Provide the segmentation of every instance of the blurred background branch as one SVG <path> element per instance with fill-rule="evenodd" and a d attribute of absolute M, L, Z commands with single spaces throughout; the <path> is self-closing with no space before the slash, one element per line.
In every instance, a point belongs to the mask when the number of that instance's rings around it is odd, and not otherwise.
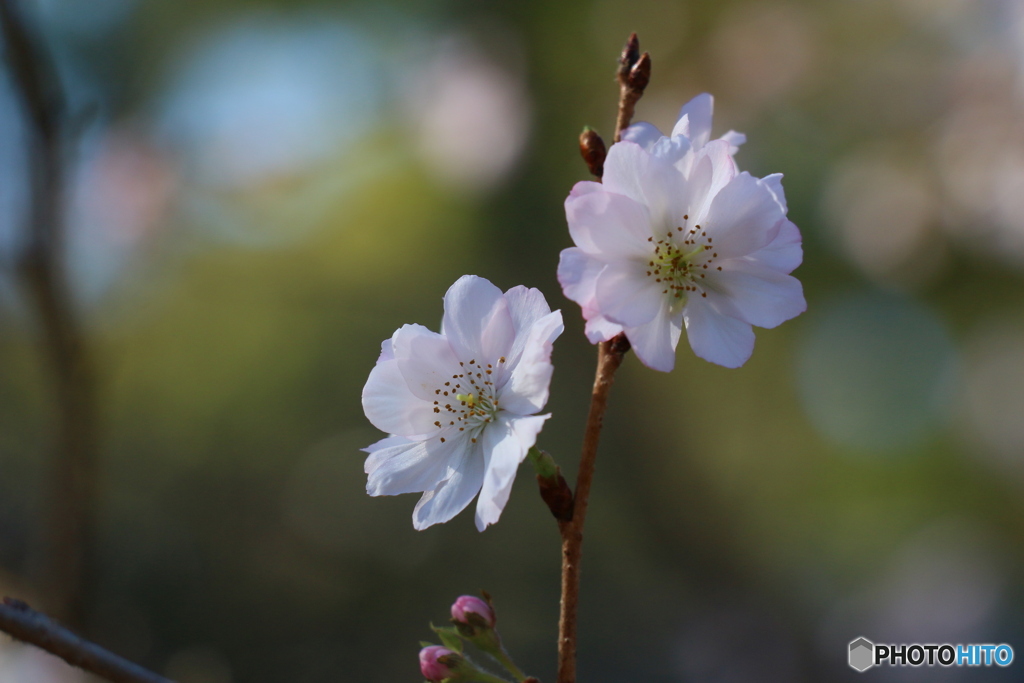
<path fill-rule="evenodd" d="M 0 15 L 8 70 L 27 122 L 29 202 L 25 239 L 17 260 L 17 273 L 38 326 L 39 342 L 50 374 L 55 408 L 53 449 L 43 523 L 40 591 L 50 611 L 66 622 L 80 627 L 84 622 L 95 505 L 96 467 L 98 443 L 95 376 L 83 326 L 75 311 L 65 264 L 64 213 L 69 140 L 69 115 L 59 77 L 40 36 L 16 0 L 0 0 Z"/>
<path fill-rule="evenodd" d="M 36 646 L 64 660 L 68 663 L 114 683 L 173 683 L 168 679 L 149 671 L 98 646 L 81 638 L 45 615 L 32 609 L 22 601 L 5 598 L 0 606 L 0 630 L 19 640 Z"/>

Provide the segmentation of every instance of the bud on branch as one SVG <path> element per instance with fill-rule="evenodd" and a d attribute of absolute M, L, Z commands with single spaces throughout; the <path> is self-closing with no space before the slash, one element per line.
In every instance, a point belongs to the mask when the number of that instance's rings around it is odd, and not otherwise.
<path fill-rule="evenodd" d="M 603 177 L 604 163 L 607 151 L 605 144 L 600 135 L 593 129 L 588 126 L 582 130 L 579 139 L 580 152 L 592 175 L 598 178 Z"/>
<path fill-rule="evenodd" d="M 529 451 L 528 456 L 535 469 L 541 496 L 557 520 L 561 522 L 571 521 L 573 514 L 573 508 L 574 500 L 572 491 L 561 474 L 560 469 L 549 454 L 534 447 Z"/>

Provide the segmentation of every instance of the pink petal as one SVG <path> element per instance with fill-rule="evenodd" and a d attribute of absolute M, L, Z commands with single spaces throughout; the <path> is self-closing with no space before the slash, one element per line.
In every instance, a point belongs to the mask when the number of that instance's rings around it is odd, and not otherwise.
<path fill-rule="evenodd" d="M 635 327 L 647 323 L 656 316 L 666 297 L 662 292 L 666 285 L 656 282 L 655 277 L 646 275 L 644 269 L 647 264 L 636 261 L 617 261 L 608 264 L 597 279 L 596 288 L 596 298 L 600 312 L 610 320 L 625 327 Z"/>
<path fill-rule="evenodd" d="M 593 344 L 609 340 L 616 336 L 624 331 L 622 326 L 615 323 L 603 316 L 595 312 L 588 318 L 584 317 L 588 320 L 585 327 L 585 334 L 588 340 Z"/>
<path fill-rule="evenodd" d="M 783 221 L 776 237 L 765 247 L 744 258 L 748 260 L 783 273 L 790 273 L 801 264 L 803 256 L 801 235 L 797 226 L 787 219 Z"/>
<path fill-rule="evenodd" d="M 625 196 L 606 191 L 569 196 L 564 204 L 571 236 L 577 246 L 590 255 L 603 255 L 616 258 L 632 254 L 646 254 L 649 249 L 647 240 L 651 235 L 650 227 L 651 223 L 650 215 L 645 207 Z"/>
<path fill-rule="evenodd" d="M 749 324 L 722 314 L 701 296 L 691 296 L 684 309 L 683 316 L 690 345 L 696 355 L 705 360 L 730 368 L 737 368 L 744 364 L 752 354 L 754 343 L 754 334 Z"/>
<path fill-rule="evenodd" d="M 681 307 L 674 311 L 667 305 L 663 305 L 654 319 L 642 326 L 625 329 L 626 334 L 639 360 L 649 368 L 669 373 L 674 367 L 676 350 L 681 333 L 683 312 Z"/>
<path fill-rule="evenodd" d="M 578 247 L 565 248 L 561 253 L 557 273 L 557 277 L 567 298 L 585 307 L 594 305 L 596 280 L 601 271 L 606 266 L 606 262 L 589 255 Z"/>
<path fill-rule="evenodd" d="M 662 133 L 652 124 L 645 122 L 638 122 L 626 128 L 621 135 L 621 140 L 635 143 L 648 151 L 663 137 Z"/>
<path fill-rule="evenodd" d="M 730 148 L 730 154 L 734 155 L 738 152 L 738 148 L 746 143 L 746 135 L 732 130 L 730 130 L 720 138 L 729 144 Z"/>
<path fill-rule="evenodd" d="M 681 108 L 678 121 L 672 132 L 672 137 L 679 135 L 687 135 L 695 149 L 700 149 L 710 140 L 712 125 L 714 102 L 714 97 L 706 92 L 693 98 Z M 683 121 L 684 117 L 688 120 Z"/>
<path fill-rule="evenodd" d="M 709 237 L 713 238 L 714 250 L 722 259 L 748 255 L 766 246 L 776 237 L 784 216 L 771 191 L 757 179 L 744 171 L 723 187 L 713 200 L 702 224 Z"/>
<path fill-rule="evenodd" d="M 784 214 L 788 211 L 787 203 L 782 183 L 783 174 L 777 173 L 766 176 L 760 181 L 765 184 L 775 197 L 781 208 Z"/>
<path fill-rule="evenodd" d="M 650 219 L 646 225 L 655 225 L 660 233 L 661 228 L 678 226 L 683 210 L 680 199 L 685 182 L 684 175 L 667 160 L 650 154 L 634 143 L 621 142 L 612 146 L 606 159 L 603 183 L 608 192 L 623 195 L 648 208 Z M 650 235 L 651 228 L 647 227 L 648 232 L 643 239 Z"/>
<path fill-rule="evenodd" d="M 715 274 L 713 282 L 714 290 L 709 288 L 708 295 L 716 305 L 719 297 L 727 299 L 732 309 L 738 312 L 737 317 L 747 323 L 765 328 L 772 328 L 804 312 L 806 307 L 801 283 L 794 277 L 749 261 L 735 259 L 722 262 L 723 270 Z M 720 310 L 724 310 L 724 306 L 718 306 Z"/>

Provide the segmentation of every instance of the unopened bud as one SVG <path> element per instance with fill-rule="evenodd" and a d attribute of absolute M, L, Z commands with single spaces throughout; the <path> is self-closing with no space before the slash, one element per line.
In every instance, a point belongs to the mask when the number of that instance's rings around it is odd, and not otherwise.
<path fill-rule="evenodd" d="M 442 646 L 434 645 L 422 648 L 419 654 L 421 674 L 429 681 L 436 683 L 453 676 L 455 667 L 461 660 L 461 656 L 449 649 Z"/>
<path fill-rule="evenodd" d="M 629 88 L 636 92 L 637 95 L 643 92 L 650 80 L 651 74 L 651 59 L 649 53 L 645 52 L 632 67 L 629 72 L 627 83 Z"/>
<path fill-rule="evenodd" d="M 585 127 L 579 138 L 580 152 L 592 175 L 599 178 L 603 176 L 603 166 L 607 152 L 605 144 L 602 138 L 596 131 L 589 127 Z"/>
<path fill-rule="evenodd" d="M 489 604 L 483 600 L 474 596 L 463 595 L 456 599 L 451 608 L 451 614 L 454 622 L 474 626 L 478 628 L 484 627 L 493 628 L 496 622 L 496 618 L 493 610 Z"/>
<path fill-rule="evenodd" d="M 623 48 L 619 61 L 618 76 L 621 82 L 625 83 L 628 78 L 630 71 L 636 63 L 640 57 L 638 37 L 634 31 L 628 38 Z"/>

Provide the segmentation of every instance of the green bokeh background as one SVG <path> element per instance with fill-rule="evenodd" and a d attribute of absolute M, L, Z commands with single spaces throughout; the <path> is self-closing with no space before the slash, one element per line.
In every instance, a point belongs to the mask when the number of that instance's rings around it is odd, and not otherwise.
<path fill-rule="evenodd" d="M 636 116 L 670 129 L 678 106 L 702 91 L 716 94 L 716 136 L 733 127 L 749 136 L 736 160 L 757 176 L 783 171 L 791 218 L 804 233 L 807 314 L 774 330 L 759 330 L 754 357 L 739 371 L 701 362 L 682 343 L 675 372 L 656 374 L 628 357 L 616 383 L 599 456 L 585 546 L 580 654 L 581 681 L 845 681 L 857 675 L 845 665 L 845 644 L 861 634 L 879 642 L 1006 642 L 1021 647 L 1024 444 L 1012 422 L 1023 416 L 1024 276 L 1013 200 L 1023 194 L 1024 84 L 1024 13 L 1011 2 L 872 0 L 820 2 L 287 2 L 107 0 L 91 9 L 56 0 L 32 5 L 78 104 L 93 111 L 83 142 L 81 183 L 105 169 L 87 162 L 110 139 L 125 141 L 145 160 L 139 188 L 96 195 L 103 210 L 153 189 L 159 209 L 124 240 L 72 239 L 69 254 L 100 369 L 103 444 L 97 579 L 88 633 L 98 642 L 186 683 L 417 681 L 416 650 L 458 595 L 486 589 L 495 597 L 505 642 L 526 670 L 553 681 L 559 574 L 558 534 L 524 466 L 500 523 L 478 534 L 469 513 L 421 533 L 410 526 L 415 496 L 367 498 L 360 449 L 380 437 L 362 415 L 358 396 L 382 341 L 403 323 L 439 324 L 443 291 L 464 273 L 540 288 L 565 317 L 542 446 L 574 473 L 596 353 L 584 337 L 578 307 L 563 297 L 554 275 L 560 250 L 571 245 L 561 205 L 573 183 L 587 178 L 575 141 L 585 123 L 611 137 L 617 91 L 612 75 L 623 38 L 634 29 L 654 60 L 653 80 Z M 262 173 L 258 156 L 239 162 L 254 172 L 217 183 L 202 172 L 238 119 L 260 116 L 262 100 L 234 102 L 223 129 L 202 122 L 211 113 L 174 76 L 233 29 L 297 34 L 323 24 L 342 26 L 338 55 L 305 64 L 351 86 L 352 71 L 370 75 L 337 97 L 361 104 L 335 126 L 353 131 L 313 158 Z M 32 315 L 6 272 L 0 311 L 0 560 L 8 589 L 32 592 L 52 412 Z M 408 103 L 435 46 L 453 40 L 469 48 L 450 70 L 484 63 L 507 77 L 529 120 L 520 151 L 485 184 L 446 179 L 416 142 L 423 110 Z M 887 680 L 1021 680 L 1020 664 L 1003 671 L 872 671 Z M 199 121 L 177 130 L 162 114 L 174 92 Z M 958 174 L 967 149 L 991 164 L 990 176 Z M 242 51 L 223 57 L 238 76 L 261 82 Z M 5 211 L 0 236 L 20 230 L 15 212 Z M 877 183 L 876 168 L 894 172 L 897 184 Z M 271 139 L 288 115 L 260 129 Z M 992 123 L 957 128 L 958 117 Z"/>

